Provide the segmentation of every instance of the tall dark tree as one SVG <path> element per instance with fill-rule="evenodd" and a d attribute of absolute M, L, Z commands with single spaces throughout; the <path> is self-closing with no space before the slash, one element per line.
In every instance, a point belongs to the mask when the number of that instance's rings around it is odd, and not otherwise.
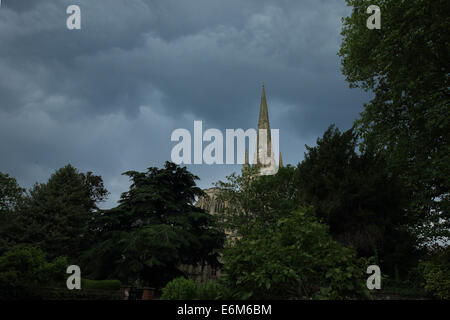
<path fill-rule="evenodd" d="M 108 193 L 103 184 L 102 178 L 91 173 L 81 173 L 70 164 L 54 172 L 47 183 L 35 185 L 30 191 L 30 196 L 26 209 L 21 215 L 22 223 L 28 225 L 24 241 L 37 245 L 43 249 L 49 257 L 54 257 L 65 255 L 71 258 L 77 258 L 90 244 L 90 235 L 87 228 L 89 220 L 93 218 L 93 213 L 98 210 L 97 202 L 104 200 Z"/>
<path fill-rule="evenodd" d="M 365 12 L 368 6 L 375 3 L 369 0 L 347 0 L 348 5 L 354 8 L 351 15 L 345 19 L 342 32 L 343 40 L 340 52 L 342 59 L 343 72 L 352 87 L 361 87 L 374 93 L 374 99 L 367 104 L 357 125 L 366 143 L 385 154 L 388 166 L 393 170 L 399 172 L 405 187 L 411 194 L 411 204 L 409 210 L 416 213 L 419 220 L 417 224 L 417 232 L 426 240 L 450 235 L 450 60 L 450 21 L 448 17 L 450 10 L 450 2 L 445 0 L 412 0 L 408 1 L 388 0 L 376 1 L 381 9 L 381 30 L 369 30 L 366 26 L 366 19 L 370 16 Z"/>
<path fill-rule="evenodd" d="M 25 194 L 25 189 L 21 188 L 17 182 L 15 178 L 11 177 L 7 174 L 1 173 L 0 171 L 0 212 L 7 212 L 16 211 L 20 208 L 23 203 L 24 198 Z"/>
<path fill-rule="evenodd" d="M 145 172 L 130 171 L 123 173 L 131 178 L 132 183 L 128 192 L 123 193 L 118 207 L 98 214 L 92 225 L 92 231 L 98 234 L 98 245 L 85 255 L 85 264 L 94 277 L 103 278 L 117 277 L 128 283 L 136 281 L 149 285 L 161 286 L 180 273 L 179 267 L 184 264 L 203 264 L 218 265 L 216 249 L 221 248 L 224 240 L 224 234 L 214 228 L 214 217 L 194 205 L 196 198 L 204 194 L 196 185 L 197 178 L 184 167 L 182 168 L 171 162 L 166 162 L 164 168 L 160 169 L 155 167 L 150 168 Z"/>
<path fill-rule="evenodd" d="M 310 205 L 315 208 L 317 216 L 330 226 L 330 233 L 342 243 L 355 247 L 361 255 L 367 256 L 378 255 L 385 270 L 393 271 L 395 264 L 406 266 L 404 258 L 413 254 L 415 241 L 408 230 L 411 221 L 405 209 L 408 200 L 403 191 L 402 185 L 395 174 L 386 170 L 386 161 L 384 157 L 367 149 L 362 152 L 357 152 L 357 137 L 352 129 L 342 133 L 335 126 L 331 126 L 318 141 L 315 147 L 307 147 L 304 160 L 298 167 L 298 173 L 301 202 L 305 205 Z"/>
<path fill-rule="evenodd" d="M 15 179 L 6 174 L 0 172 L 0 255 L 7 250 L 13 247 L 16 243 L 20 241 L 21 235 L 23 231 L 19 222 L 19 212 L 22 208 L 26 197 L 24 189 L 20 187 Z"/>

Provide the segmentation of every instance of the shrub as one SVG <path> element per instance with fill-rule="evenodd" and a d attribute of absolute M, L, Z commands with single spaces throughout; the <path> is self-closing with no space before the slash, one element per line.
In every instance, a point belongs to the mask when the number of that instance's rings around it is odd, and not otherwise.
<path fill-rule="evenodd" d="M 212 281 L 207 283 L 198 285 L 197 288 L 196 298 L 200 300 L 216 300 L 223 297 L 223 287 L 217 282 Z"/>
<path fill-rule="evenodd" d="M 119 290 L 121 286 L 121 282 L 118 280 L 98 280 L 82 279 L 82 281 L 81 286 L 82 290 L 91 290 L 106 291 L 110 291 Z"/>
<path fill-rule="evenodd" d="M 180 277 L 171 281 L 162 289 L 162 293 L 161 300 L 192 300 L 196 298 L 197 294 L 197 287 L 194 281 L 190 279 L 187 279 Z"/>
<path fill-rule="evenodd" d="M 162 300 L 215 300 L 223 297 L 223 289 L 222 285 L 214 281 L 202 284 L 197 284 L 191 279 L 186 279 L 181 277 L 173 280 L 168 283 L 162 290 L 163 293 L 161 297 Z"/>
<path fill-rule="evenodd" d="M 450 299 L 450 246 L 434 254 L 429 260 L 420 262 L 419 267 L 422 271 L 424 282 L 424 288 L 427 293 L 438 299 L 442 299 L 446 300 Z"/>

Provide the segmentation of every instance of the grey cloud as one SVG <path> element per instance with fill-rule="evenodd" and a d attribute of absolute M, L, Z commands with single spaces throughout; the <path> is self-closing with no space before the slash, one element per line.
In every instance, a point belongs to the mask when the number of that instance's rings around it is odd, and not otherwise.
<path fill-rule="evenodd" d="M 296 163 L 301 160 L 305 143 L 312 144 L 331 122 L 348 129 L 369 97 L 358 91 L 349 89 L 340 72 L 339 59 L 336 55 L 340 41 L 340 18 L 348 13 L 344 0 L 246 0 L 202 0 L 184 1 L 174 0 L 42 1 L 4 0 L 0 13 L 0 149 L 9 151 L 0 157 L 0 171 L 10 172 L 26 185 L 47 178 L 49 173 L 69 162 L 84 170 L 93 170 L 103 175 L 108 186 L 114 189 L 109 206 L 128 185 L 119 173 L 131 169 L 142 170 L 151 165 L 159 165 L 170 157 L 170 132 L 178 127 L 191 128 L 194 120 L 203 120 L 205 127 L 228 128 L 247 128 L 256 126 L 262 81 L 266 83 L 272 127 L 281 129 L 281 148 L 286 162 Z M 205 187 L 238 167 L 222 166 L 190 166 L 192 170 L 202 178 L 201 185 Z M 70 31 L 65 28 L 66 8 L 70 4 L 80 4 L 82 11 L 82 31 Z"/>

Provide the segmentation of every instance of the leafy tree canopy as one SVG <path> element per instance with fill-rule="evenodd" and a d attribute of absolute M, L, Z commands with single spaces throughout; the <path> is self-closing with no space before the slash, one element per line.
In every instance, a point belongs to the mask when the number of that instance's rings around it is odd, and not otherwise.
<path fill-rule="evenodd" d="M 223 228 L 230 231 L 232 230 L 236 235 L 241 236 L 254 231 L 257 227 L 262 234 L 265 228 L 269 227 L 276 222 L 278 218 L 291 211 L 297 209 L 300 204 L 299 198 L 298 173 L 295 167 L 289 166 L 280 168 L 276 175 L 261 176 L 257 176 L 258 167 L 254 167 L 244 168 L 241 175 L 234 173 L 226 177 L 226 181 L 220 181 L 215 185 L 220 189 L 218 200 L 227 204 L 223 209 L 220 215 Z M 259 220 L 259 224 L 254 222 Z"/>
<path fill-rule="evenodd" d="M 0 172 L 0 254 L 14 246 L 20 238 L 20 233 L 23 231 L 20 224 L 18 211 L 22 209 L 23 207 L 26 195 L 24 189 L 20 187 L 15 179 L 6 174 Z"/>
<path fill-rule="evenodd" d="M 208 263 L 213 266 L 218 265 L 216 249 L 221 248 L 225 235 L 214 227 L 214 217 L 194 206 L 195 199 L 203 194 L 202 190 L 196 186 L 195 180 L 199 179 L 184 168 L 170 162 L 166 162 L 164 168 L 160 169 L 155 167 L 150 168 L 145 172 L 130 171 L 125 173 L 132 181 L 129 191 L 123 193 L 119 204 L 116 208 L 98 213 L 90 229 L 97 234 L 99 244 L 92 249 L 86 256 L 85 260 L 93 275 L 100 278 L 118 277 L 126 282 L 132 282 L 138 280 L 149 285 L 162 286 L 181 272 L 177 268 L 182 264 Z"/>
<path fill-rule="evenodd" d="M 347 0 L 348 5 L 354 8 L 350 17 L 345 18 L 342 32 L 343 40 L 339 54 L 342 58 L 342 70 L 352 87 L 361 87 L 374 93 L 374 99 L 365 106 L 365 110 L 356 124 L 364 139 L 364 144 L 386 154 L 388 161 L 387 165 L 395 171 L 400 172 L 406 189 L 411 193 L 411 208 L 422 218 L 422 227 L 420 233 L 426 240 L 436 237 L 449 235 L 450 211 L 450 113 L 449 103 L 450 73 L 448 60 L 450 48 L 449 19 L 450 3 L 445 0 L 411 0 L 407 1 L 389 0 L 381 0 L 376 3 L 381 9 L 381 30 L 369 30 L 366 26 L 367 13 L 366 8 L 374 2 L 367 0 Z"/>
<path fill-rule="evenodd" d="M 9 212 L 14 211 L 18 209 L 22 203 L 25 195 L 25 189 L 21 188 L 18 184 L 15 178 L 11 177 L 7 174 L 1 173 L 0 171 L 0 213 L 5 212 Z"/>
<path fill-rule="evenodd" d="M 37 184 L 30 190 L 30 196 L 27 202 L 27 206 L 21 216 L 22 224 L 27 226 L 23 238 L 23 242 L 32 243 L 38 245 L 51 257 L 66 255 L 70 257 L 78 257 L 81 252 L 89 246 L 90 238 L 87 228 L 89 220 L 93 217 L 93 213 L 98 210 L 96 203 L 105 199 L 108 193 L 103 184 L 102 177 L 93 175 L 91 172 L 81 173 L 70 164 L 54 172 L 47 183 Z"/>
<path fill-rule="evenodd" d="M 393 271 L 395 264 L 407 267 L 406 258 L 412 257 L 415 250 L 416 242 L 410 231 L 415 222 L 414 217 L 410 217 L 407 210 L 408 198 L 397 175 L 388 171 L 385 156 L 367 148 L 359 153 L 357 149 L 357 136 L 351 129 L 342 133 L 334 126 L 330 126 L 314 147 L 307 147 L 304 161 L 298 165 L 298 179 L 300 202 L 304 205 L 314 207 L 318 218 L 330 226 L 330 231 L 334 238 L 346 245 L 352 246 L 357 249 L 359 254 L 368 257 L 374 255 L 379 255 L 381 264 L 385 271 Z"/>
<path fill-rule="evenodd" d="M 223 280 L 235 298 L 244 299 L 250 298 L 255 299 L 338 299 L 367 297 L 367 293 L 364 287 L 364 262 L 357 259 L 355 250 L 344 247 L 330 237 L 327 226 L 318 222 L 312 212 L 303 209 L 282 217 L 264 233 L 256 232 L 250 232 L 227 246 L 223 254 L 225 275 Z"/>

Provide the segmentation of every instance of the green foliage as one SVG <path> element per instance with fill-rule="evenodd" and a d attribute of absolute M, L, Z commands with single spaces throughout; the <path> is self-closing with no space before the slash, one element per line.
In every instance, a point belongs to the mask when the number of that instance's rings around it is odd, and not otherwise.
<path fill-rule="evenodd" d="M 132 171 L 124 173 L 132 179 L 132 184 L 128 192 L 123 193 L 118 207 L 97 214 L 90 227 L 91 232 L 97 236 L 97 244 L 84 257 L 84 269 L 95 278 L 118 278 L 125 283 L 133 283 L 137 281 L 142 284 L 158 287 L 163 285 L 175 277 L 181 275 L 178 266 L 184 264 L 208 263 L 212 266 L 218 266 L 216 249 L 221 248 L 224 240 L 224 234 L 214 227 L 215 218 L 193 205 L 195 199 L 204 193 L 195 185 L 196 176 L 173 163 L 166 162 L 164 169 L 150 168 L 144 173 Z"/>
<path fill-rule="evenodd" d="M 419 268 L 422 272 L 424 281 L 424 288 L 427 293 L 438 299 L 450 300 L 450 247 L 446 248 L 434 253 L 429 259 L 420 262 Z"/>
<path fill-rule="evenodd" d="M 195 283 L 195 281 L 191 279 L 186 279 L 182 277 L 178 277 L 170 281 L 162 290 L 163 293 L 161 297 L 162 300 L 215 300 L 221 297 L 223 288 L 218 282 L 210 282 L 202 284 L 200 283 Z"/>
<path fill-rule="evenodd" d="M 47 287 L 43 288 L 35 287 L 0 287 L 0 298 L 2 301 L 7 300 L 60 300 L 103 300 L 101 301 L 110 300 L 123 300 L 123 293 L 119 290 L 106 290 L 108 291 L 100 290 L 69 290 L 65 287 Z"/>
<path fill-rule="evenodd" d="M 19 219 L 20 217 L 19 212 L 23 207 L 26 196 L 25 193 L 25 189 L 21 188 L 15 179 L 6 174 L 0 173 L 0 255 L 20 242 L 21 234 L 23 227 L 20 223 Z"/>
<path fill-rule="evenodd" d="M 68 264 L 66 257 L 59 257 L 50 262 L 46 258 L 45 254 L 41 249 L 28 245 L 17 245 L 5 253 L 0 258 L 0 285 L 5 287 L 12 286 L 29 287 L 38 286 L 40 287 L 65 285 L 66 271 Z"/>
<path fill-rule="evenodd" d="M 310 211 L 301 210 L 279 219 L 271 228 L 267 228 L 265 233 L 251 232 L 229 244 L 223 254 L 225 276 L 224 281 L 235 298 L 242 299 L 252 298 L 257 299 L 311 299 L 332 299 L 359 298 L 365 296 L 363 267 L 357 259 L 354 251 L 339 244 L 330 237 L 326 225 L 319 223 Z"/>
<path fill-rule="evenodd" d="M 21 188 L 18 184 L 15 178 L 13 178 L 6 174 L 0 172 L 0 213 L 15 211 L 20 207 L 23 201 L 25 194 L 25 189 Z"/>
<path fill-rule="evenodd" d="M 81 282 L 81 286 L 82 290 L 89 290 L 108 291 L 119 290 L 121 287 L 121 282 L 118 280 L 98 280 L 82 279 Z"/>
<path fill-rule="evenodd" d="M 407 228 L 414 224 L 406 210 L 408 199 L 404 193 L 402 185 L 397 175 L 393 172 L 386 171 L 386 160 L 384 156 L 367 148 L 358 153 L 357 146 L 357 136 L 351 129 L 342 133 L 334 126 L 330 126 L 321 138 L 317 138 L 317 145 L 313 147 L 307 147 L 304 160 L 298 166 L 297 179 L 300 201 L 304 206 L 314 206 L 317 217 L 330 226 L 330 232 L 333 237 L 345 245 L 354 247 L 360 255 L 367 257 L 374 255 L 380 260 L 376 262 L 387 272 L 395 273 L 395 265 L 401 266 L 403 273 L 414 261 L 416 241 Z"/>
<path fill-rule="evenodd" d="M 179 277 L 169 282 L 162 290 L 161 300 L 192 300 L 196 298 L 197 292 L 197 287 L 195 282 L 191 279 L 186 279 L 182 277 Z"/>
<path fill-rule="evenodd" d="M 244 169 L 241 175 L 233 174 L 227 177 L 226 181 L 220 181 L 216 184 L 220 189 L 218 199 L 228 204 L 219 215 L 224 229 L 229 230 L 233 230 L 234 235 L 244 235 L 251 232 L 255 232 L 255 228 L 258 228 L 260 232 L 274 224 L 281 216 L 294 210 L 299 206 L 299 191 L 297 171 L 294 167 L 288 166 L 279 169 L 277 175 L 263 176 L 256 176 L 258 168 L 254 167 Z"/>
<path fill-rule="evenodd" d="M 88 232 L 88 223 L 97 209 L 96 202 L 101 201 L 106 197 L 107 192 L 103 185 L 101 177 L 92 175 L 92 173 L 79 173 L 72 165 L 68 165 L 56 171 L 45 184 L 37 184 L 32 188 L 26 207 L 21 215 L 21 224 L 27 226 L 24 232 L 23 242 L 36 244 L 40 247 L 51 257 L 66 255 L 71 258 L 77 258 L 83 250 L 89 247 L 92 240 Z"/>
<path fill-rule="evenodd" d="M 374 2 L 367 0 L 347 0 L 348 5 L 353 7 L 352 16 L 345 18 L 342 32 L 343 40 L 340 52 L 342 59 L 342 69 L 352 87 L 361 87 L 374 93 L 374 99 L 367 104 L 356 125 L 364 140 L 365 147 L 374 149 L 386 155 L 389 172 L 399 172 L 405 190 L 409 193 L 409 214 L 416 219 L 416 232 L 426 241 L 436 237 L 448 237 L 450 220 L 450 118 L 449 114 L 450 96 L 450 66 L 448 59 L 450 48 L 450 21 L 448 17 L 450 3 L 445 0 L 413 0 L 409 1 L 387 0 L 376 1 L 382 12 L 381 30 L 367 30 L 366 25 L 367 14 L 365 9 Z"/>
<path fill-rule="evenodd" d="M 197 289 L 196 298 L 199 300 L 215 300 L 224 298 L 225 290 L 224 292 L 225 289 L 220 282 L 216 281 L 211 281 L 206 283 L 197 285 Z"/>

